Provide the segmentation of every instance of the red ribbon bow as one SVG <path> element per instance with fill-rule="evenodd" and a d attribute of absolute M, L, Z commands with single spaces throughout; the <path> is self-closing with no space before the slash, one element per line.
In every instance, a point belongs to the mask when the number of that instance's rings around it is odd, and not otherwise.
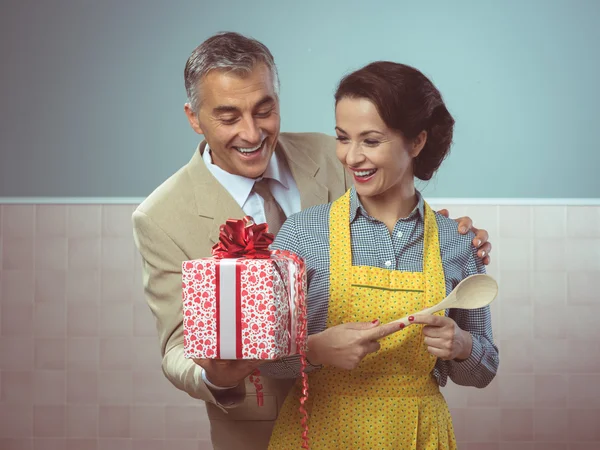
<path fill-rule="evenodd" d="M 251 216 L 246 216 L 242 219 L 228 219 L 225 224 L 220 226 L 220 231 L 219 242 L 212 247 L 212 253 L 214 257 L 218 259 L 227 258 L 238 258 L 242 257 L 252 259 L 268 259 L 271 255 L 269 248 L 274 239 L 274 235 L 268 232 L 268 226 L 266 223 L 256 224 Z"/>

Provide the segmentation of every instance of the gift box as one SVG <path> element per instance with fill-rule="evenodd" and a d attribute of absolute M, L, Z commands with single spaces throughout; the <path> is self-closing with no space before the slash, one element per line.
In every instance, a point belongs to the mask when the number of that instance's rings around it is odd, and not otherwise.
<path fill-rule="evenodd" d="M 255 224 L 251 217 L 247 216 L 240 220 L 229 220 L 220 227 L 219 241 L 212 249 L 213 257 L 182 262 L 182 271 L 184 357 L 198 359 L 249 359 L 272 360 L 299 353 L 301 362 L 302 392 L 300 403 L 303 448 L 308 450 L 308 413 L 305 407 L 308 396 L 308 377 L 305 371 L 306 365 L 307 326 L 305 297 L 306 289 L 306 274 L 304 262 L 295 254 L 285 251 L 271 251 L 269 247 L 274 237 L 268 230 L 267 224 Z M 262 385 L 259 378 L 260 372 L 257 368 L 249 377 L 256 389 L 258 406 L 263 406 Z"/>
<path fill-rule="evenodd" d="M 305 301 L 306 279 L 304 262 L 296 255 L 290 252 L 268 250 L 273 238 L 266 224 L 255 224 L 250 216 L 240 220 L 229 220 L 222 226 L 219 241 L 213 248 L 213 257 L 182 262 L 184 354 L 186 358 L 203 359 L 253 359 L 272 360 L 302 352 L 306 345 L 306 312 Z"/>

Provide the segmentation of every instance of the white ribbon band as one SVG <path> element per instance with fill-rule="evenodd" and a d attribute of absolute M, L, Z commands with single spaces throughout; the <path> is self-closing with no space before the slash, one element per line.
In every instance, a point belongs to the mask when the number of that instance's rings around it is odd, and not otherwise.
<path fill-rule="evenodd" d="M 236 266 L 238 259 L 221 259 L 219 263 L 220 276 L 219 285 L 219 317 L 220 325 L 219 329 L 220 359 L 237 359 L 236 344 L 238 337 L 237 322 L 236 318 L 239 313 L 236 305 L 238 286 L 237 287 Z"/>
<path fill-rule="evenodd" d="M 287 260 L 289 271 L 289 296 L 290 314 L 290 336 L 291 344 L 290 354 L 292 355 L 296 354 L 297 348 L 297 333 L 296 296 L 296 279 L 297 275 L 296 270 L 296 265 L 294 262 Z"/>

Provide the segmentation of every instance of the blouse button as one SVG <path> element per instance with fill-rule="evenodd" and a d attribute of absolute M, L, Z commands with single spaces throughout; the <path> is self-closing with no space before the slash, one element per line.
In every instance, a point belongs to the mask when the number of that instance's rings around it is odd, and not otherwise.
<path fill-rule="evenodd" d="M 384 261 L 386 262 L 384 263 L 386 267 L 390 267 L 392 263 L 390 260 L 386 260 L 388 261 Z"/>

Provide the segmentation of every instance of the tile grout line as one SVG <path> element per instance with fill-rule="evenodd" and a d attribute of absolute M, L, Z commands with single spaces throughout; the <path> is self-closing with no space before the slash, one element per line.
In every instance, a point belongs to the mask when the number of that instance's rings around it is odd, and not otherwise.
<path fill-rule="evenodd" d="M 68 285 L 67 274 L 69 270 L 69 251 L 70 219 L 70 208 L 68 204 L 65 209 L 64 217 L 65 221 L 66 249 L 66 257 L 64 275 L 64 282 L 65 290 L 63 299 L 64 305 L 65 340 L 64 344 L 65 366 L 64 374 L 65 374 L 64 380 L 65 386 L 65 438 L 69 435 L 68 412 L 69 407 L 68 396 L 68 330 L 68 306 L 67 297 Z"/>

